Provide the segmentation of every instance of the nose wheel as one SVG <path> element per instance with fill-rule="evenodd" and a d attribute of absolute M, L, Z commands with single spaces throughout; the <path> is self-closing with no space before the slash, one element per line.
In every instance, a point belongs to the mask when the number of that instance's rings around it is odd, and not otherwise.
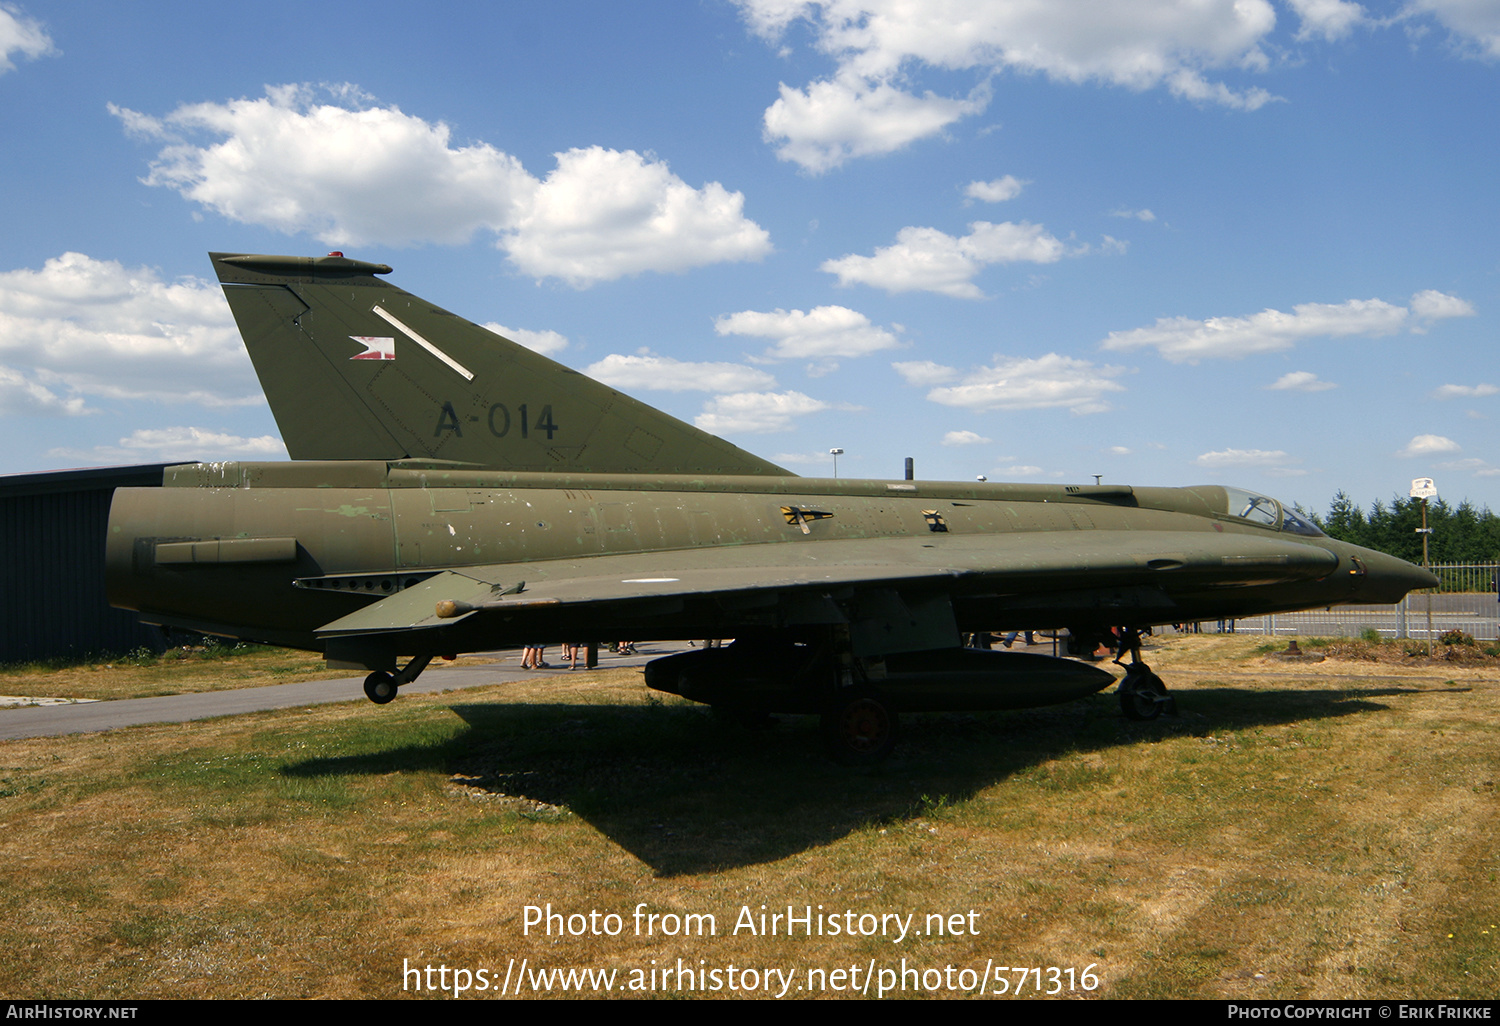
<path fill-rule="evenodd" d="M 1170 715 L 1176 715 L 1175 699 L 1169 695 L 1165 684 L 1140 658 L 1142 631 L 1134 628 L 1122 629 L 1115 663 L 1126 667 L 1126 672 L 1117 689 L 1122 712 L 1127 719 L 1138 721 L 1154 720 L 1164 712 Z M 1132 660 L 1127 664 L 1122 663 L 1121 657 L 1128 653 Z"/>
<path fill-rule="evenodd" d="M 1155 720 L 1161 713 L 1176 714 L 1175 699 L 1167 693 L 1167 688 L 1160 678 L 1143 663 L 1136 663 L 1129 667 L 1117 690 L 1122 712 L 1127 719 L 1138 721 Z"/>

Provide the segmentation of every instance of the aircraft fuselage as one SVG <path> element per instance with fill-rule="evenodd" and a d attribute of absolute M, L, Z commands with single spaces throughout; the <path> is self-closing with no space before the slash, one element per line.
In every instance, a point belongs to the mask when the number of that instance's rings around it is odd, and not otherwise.
<path fill-rule="evenodd" d="M 1258 524 L 1226 511 L 1222 488 L 1149 488 L 660 475 L 550 475 L 352 461 L 340 462 L 190 464 L 168 469 L 163 489 L 119 489 L 110 517 L 108 561 L 109 600 L 155 622 L 322 651 L 318 628 L 448 569 L 499 564 L 542 567 L 610 554 L 636 554 L 705 567 L 762 553 L 827 566 L 871 559 L 871 543 L 907 562 L 948 570 L 954 625 L 958 631 L 1133 626 L 1248 616 L 1352 602 L 1392 602 L 1430 580 L 1424 572 L 1390 556 L 1290 529 L 1293 515 Z M 503 622 L 457 624 L 401 637 L 400 654 L 460 651 L 576 636 L 597 640 L 735 636 L 744 631 L 799 622 L 784 603 L 742 602 L 707 596 L 666 606 L 624 602 L 591 610 L 585 623 L 566 607 L 532 612 L 509 633 Z M 1002 547 L 1008 553 L 1004 581 L 984 571 Z"/>

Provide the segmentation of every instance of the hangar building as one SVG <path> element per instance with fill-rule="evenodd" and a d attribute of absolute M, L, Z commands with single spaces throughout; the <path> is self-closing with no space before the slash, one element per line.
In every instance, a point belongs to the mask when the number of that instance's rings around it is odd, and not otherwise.
<path fill-rule="evenodd" d="M 145 646 L 161 651 L 165 639 L 159 628 L 138 624 L 134 613 L 109 607 L 105 598 L 104 561 L 108 514 L 114 488 L 161 486 L 164 463 L 0 476 L 0 571 L 0 664 L 98 652 L 126 652 Z"/>

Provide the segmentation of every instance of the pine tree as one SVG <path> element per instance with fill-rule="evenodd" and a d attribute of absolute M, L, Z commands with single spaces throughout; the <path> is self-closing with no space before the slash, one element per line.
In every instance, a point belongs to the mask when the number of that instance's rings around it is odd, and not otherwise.
<path fill-rule="evenodd" d="M 1343 490 L 1333 496 L 1327 516 L 1311 518 L 1332 538 L 1384 552 L 1419 564 L 1422 557 L 1422 536 L 1417 529 L 1422 525 L 1422 501 L 1394 495 L 1390 506 L 1376 499 L 1367 515 Z M 1477 510 L 1466 499 L 1455 507 L 1441 499 L 1428 503 L 1427 524 L 1432 530 L 1429 540 L 1429 557 L 1432 563 L 1467 563 L 1500 561 L 1500 518 L 1487 507 Z"/>

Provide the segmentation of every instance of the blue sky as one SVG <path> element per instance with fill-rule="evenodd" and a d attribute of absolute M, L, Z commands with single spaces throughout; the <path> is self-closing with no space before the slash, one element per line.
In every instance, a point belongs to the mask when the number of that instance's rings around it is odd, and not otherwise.
<path fill-rule="evenodd" d="M 921 478 L 1179 484 L 1236 483 L 1320 510 L 1339 489 L 1366 505 L 1431 475 L 1445 498 L 1500 508 L 1500 371 L 1493 346 L 1499 315 L 1500 0 L 1149 0 L 1070 2 L 707 0 L 674 4 L 446 4 L 430 15 L 396 3 L 72 5 L 0 2 L 0 419 L 7 439 L 0 474 L 156 460 L 286 457 L 205 256 L 208 250 L 346 255 L 393 265 L 392 282 L 806 475 L 828 475 L 838 446 L 840 476 L 897 477 L 911 455 Z"/>

